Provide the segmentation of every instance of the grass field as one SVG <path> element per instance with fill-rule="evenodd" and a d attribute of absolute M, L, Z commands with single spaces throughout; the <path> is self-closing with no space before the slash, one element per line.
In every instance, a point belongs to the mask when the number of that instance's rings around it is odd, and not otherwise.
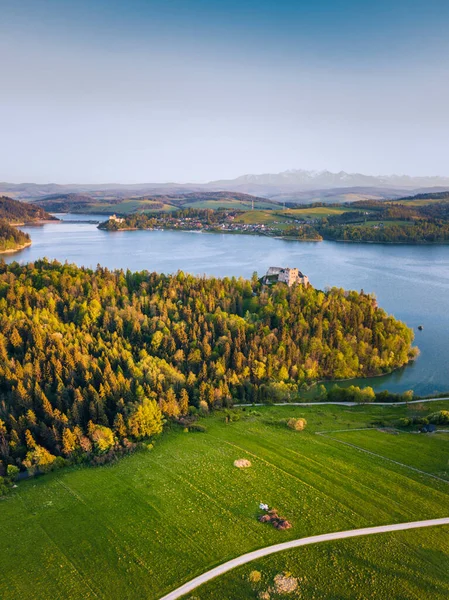
<path fill-rule="evenodd" d="M 309 600 L 364 600 L 375 598 L 382 600 L 446 600 L 449 596 L 449 527 L 424 530 L 418 530 L 378 535 L 374 538 L 365 538 L 342 540 L 337 543 L 326 543 L 293 550 L 262 559 L 228 573 L 195 590 L 193 597 L 199 600 L 217 600 L 221 598 L 236 600 L 257 599 L 259 594 L 273 587 L 274 579 L 277 574 L 286 572 L 297 579 L 298 587 L 296 591 L 287 595 L 270 594 L 272 600 L 276 598 L 287 598 Z M 259 584 L 250 583 L 250 573 L 258 570 L 262 577 Z"/>
<path fill-rule="evenodd" d="M 252 203 L 249 201 L 244 201 L 232 199 L 227 200 L 208 200 L 189 202 L 184 205 L 183 208 L 205 209 L 207 208 L 217 210 L 215 209 L 221 208 L 241 210 L 247 210 L 252 208 Z M 276 204 L 267 200 L 267 202 L 257 200 L 254 203 L 255 210 L 260 209 L 265 209 L 276 208 Z"/>
<path fill-rule="evenodd" d="M 389 204 L 401 204 L 412 207 L 415 206 L 419 207 L 420 206 L 425 206 L 436 203 L 447 203 L 448 201 L 447 199 L 437 198 L 425 198 L 427 199 L 404 200 L 395 200 L 389 201 Z"/>
<path fill-rule="evenodd" d="M 359 527 L 449 516 L 449 484 L 383 459 L 389 457 L 445 478 L 448 439 L 446 435 L 389 434 L 376 431 L 352 431 L 379 421 L 389 422 L 406 414 L 424 414 L 449 406 L 448 401 L 407 407 L 265 407 L 243 412 L 239 421 L 226 424 L 221 413 L 205 419 L 207 433 L 184 433 L 178 429 L 165 433 L 152 451 L 140 452 L 108 467 L 71 469 L 24 482 L 1 504 L 0 593 L 2 600 L 64 598 L 154 599 L 225 560 L 263 546 L 304 536 Z M 409 579 L 404 595 L 388 595 L 392 598 L 444 598 L 449 594 L 449 530 L 443 529 L 387 535 L 306 548 L 259 561 L 265 584 L 274 574 L 288 569 L 304 579 L 301 598 L 383 598 L 388 580 L 399 587 Z M 193 595 L 201 599 L 224 599 L 255 598 L 258 591 L 247 583 L 247 573 L 256 566 L 248 566 L 215 581 Z M 256 520 L 260 500 L 274 506 L 294 524 L 292 530 L 278 531 Z M 279 419 L 303 415 L 309 422 L 305 432 L 290 431 Z M 245 471 L 234 468 L 233 460 L 248 457 L 253 466 Z M 377 457 L 341 442 L 376 451 Z M 330 438 L 315 434 L 325 430 Z M 369 585 L 370 596 L 362 595 Z"/>
<path fill-rule="evenodd" d="M 325 217 L 339 215 L 352 210 L 350 207 L 315 207 L 313 208 L 283 210 L 276 210 L 266 211 L 260 210 L 248 211 L 237 217 L 236 221 L 248 224 L 267 224 L 265 225 L 275 224 L 279 225 L 292 223 L 296 220 L 301 219 L 305 220 Z"/>
<path fill-rule="evenodd" d="M 384 227 L 385 228 L 393 226 L 410 226 L 414 224 L 414 221 L 404 220 L 400 220 L 383 220 L 382 221 L 376 220 L 368 220 L 359 224 L 361 226 L 368 226 L 375 227 L 373 226 L 379 227 L 379 223 L 382 222 Z"/>
<path fill-rule="evenodd" d="M 207 208 L 216 210 L 220 208 L 242 210 L 247 210 L 252 208 L 251 202 L 229 198 L 220 200 L 197 200 L 182 202 L 167 203 L 157 200 L 135 199 L 131 198 L 115 204 L 100 202 L 87 205 L 83 211 L 98 214 L 110 214 L 114 212 L 125 215 L 131 214 L 137 212 L 143 212 L 147 211 L 156 212 L 170 212 L 184 208 L 207 209 Z M 276 204 L 267 200 L 267 202 L 256 200 L 254 204 L 255 209 L 265 209 L 276 208 Z"/>

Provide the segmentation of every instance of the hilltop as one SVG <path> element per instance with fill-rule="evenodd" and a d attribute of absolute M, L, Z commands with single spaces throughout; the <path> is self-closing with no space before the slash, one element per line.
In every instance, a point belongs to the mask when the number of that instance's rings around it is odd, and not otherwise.
<path fill-rule="evenodd" d="M 138 183 L 128 184 L 110 183 L 88 184 L 46 184 L 26 183 L 14 184 L 0 181 L 0 193 L 19 199 L 30 201 L 63 199 L 68 194 L 75 194 L 103 201 L 113 201 L 159 197 L 171 199 L 189 194 L 211 192 L 249 194 L 276 202 L 290 202 L 307 203 L 316 201 L 331 202 L 343 202 L 367 199 L 390 199 L 414 194 L 443 191 L 449 188 L 449 177 L 414 177 L 403 175 L 374 176 L 357 173 L 306 170 L 302 169 L 292 169 L 281 173 L 247 174 L 231 179 L 223 179 L 201 183 L 177 183 L 173 182 L 159 183 Z"/>
<path fill-rule="evenodd" d="M 279 208 L 279 204 L 264 198 L 236 192 L 225 191 L 186 192 L 137 196 L 132 195 L 125 198 L 111 194 L 101 197 L 92 195 L 72 193 L 62 194 L 54 194 L 32 201 L 32 205 L 37 205 L 51 212 L 94 213 L 113 214 L 111 213 L 127 214 L 145 211 L 170 211 L 186 207 L 197 208 L 233 208 L 245 210 L 253 206 L 257 208 Z"/>
<path fill-rule="evenodd" d="M 56 218 L 49 214 L 42 208 L 38 206 L 18 201 L 5 196 L 0 196 L 0 218 L 10 224 L 19 224 L 27 222 L 31 222 L 45 220 L 53 220 Z"/>

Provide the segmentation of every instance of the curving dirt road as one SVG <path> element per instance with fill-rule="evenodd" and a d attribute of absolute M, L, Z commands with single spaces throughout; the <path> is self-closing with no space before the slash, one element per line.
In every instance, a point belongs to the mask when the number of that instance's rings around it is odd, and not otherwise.
<path fill-rule="evenodd" d="M 160 600 L 176 600 L 195 589 L 195 588 L 228 571 L 259 558 L 275 553 L 302 546 L 323 542 L 368 535 L 391 532 L 442 525 L 449 525 L 449 518 L 441 518 L 436 519 L 380 526 L 330 533 L 302 538 L 266 547 L 243 555 L 218 566 L 195 578 L 173 591 L 162 597 Z"/>
<path fill-rule="evenodd" d="M 331 405 L 351 407 L 358 406 L 393 406 L 415 404 L 433 402 L 449 400 L 449 397 L 439 397 L 435 398 L 427 398 L 419 400 L 402 401 L 394 402 L 349 402 L 342 401 L 342 402 L 337 401 L 333 402 L 320 401 L 306 402 L 288 402 L 268 404 L 264 403 L 243 404 L 241 403 L 234 404 L 233 407 L 245 407 L 268 406 L 318 406 Z"/>

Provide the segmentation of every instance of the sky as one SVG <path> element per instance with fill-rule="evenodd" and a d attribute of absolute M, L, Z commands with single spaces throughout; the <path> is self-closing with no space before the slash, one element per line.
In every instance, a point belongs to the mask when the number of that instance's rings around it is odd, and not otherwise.
<path fill-rule="evenodd" d="M 274 173 L 293 168 L 385 174 L 449 175 L 449 1 L 437 0 L 0 0 L 0 181 L 76 183 L 201 182 L 234 177 L 247 173 Z"/>

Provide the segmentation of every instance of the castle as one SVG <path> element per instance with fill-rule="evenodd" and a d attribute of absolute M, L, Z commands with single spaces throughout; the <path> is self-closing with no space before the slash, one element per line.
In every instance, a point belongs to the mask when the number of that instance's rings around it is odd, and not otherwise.
<path fill-rule="evenodd" d="M 296 268 L 292 268 L 270 267 L 267 272 L 265 276 L 262 278 L 262 282 L 267 285 L 279 282 L 286 283 L 289 287 L 296 283 L 299 283 L 304 285 L 308 285 L 309 281 L 308 277 L 301 272 Z"/>
<path fill-rule="evenodd" d="M 120 224 L 124 222 L 126 220 L 123 218 L 118 217 L 114 214 L 109 216 L 109 221 L 115 222 Z"/>

